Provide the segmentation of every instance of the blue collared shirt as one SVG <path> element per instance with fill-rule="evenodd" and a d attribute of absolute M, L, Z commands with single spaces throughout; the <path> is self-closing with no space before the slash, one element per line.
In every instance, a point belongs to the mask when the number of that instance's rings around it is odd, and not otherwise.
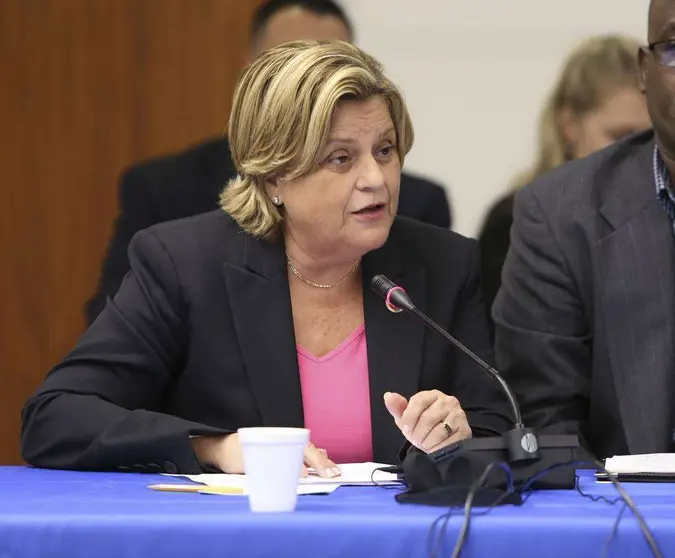
<path fill-rule="evenodd" d="M 653 159 L 653 171 L 657 194 L 658 198 L 673 224 L 674 234 L 675 232 L 675 193 L 665 162 L 661 156 L 657 146 L 655 145 Z"/>

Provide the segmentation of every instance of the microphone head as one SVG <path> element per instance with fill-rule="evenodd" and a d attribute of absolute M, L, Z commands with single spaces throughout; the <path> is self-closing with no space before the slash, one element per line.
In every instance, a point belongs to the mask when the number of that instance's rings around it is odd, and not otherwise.
<path fill-rule="evenodd" d="M 415 307 L 405 290 L 383 275 L 375 275 L 371 281 L 371 287 L 373 291 L 383 298 L 388 309 L 393 312 L 399 312 L 404 309 L 410 311 L 414 311 Z"/>
<path fill-rule="evenodd" d="M 373 291 L 381 297 L 386 300 L 387 295 L 392 288 L 396 287 L 396 284 L 394 283 L 384 275 L 379 274 L 373 277 L 371 281 L 371 287 Z"/>

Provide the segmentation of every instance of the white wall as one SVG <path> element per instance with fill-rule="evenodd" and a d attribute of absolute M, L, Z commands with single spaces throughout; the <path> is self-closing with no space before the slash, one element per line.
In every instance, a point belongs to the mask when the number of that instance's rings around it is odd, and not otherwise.
<path fill-rule="evenodd" d="M 357 44 L 384 63 L 388 74 L 402 89 L 409 106 L 416 132 L 416 140 L 405 167 L 440 181 L 447 185 L 454 208 L 454 230 L 471 237 L 477 234 L 487 208 L 505 189 L 513 176 L 530 162 L 534 152 L 535 132 L 539 110 L 567 52 L 588 34 L 625 32 L 645 41 L 648 0 L 342 0 L 343 5 L 355 23 Z"/>

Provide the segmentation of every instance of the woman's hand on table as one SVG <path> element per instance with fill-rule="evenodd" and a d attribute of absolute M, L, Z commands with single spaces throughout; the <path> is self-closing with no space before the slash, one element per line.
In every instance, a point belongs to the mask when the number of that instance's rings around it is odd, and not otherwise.
<path fill-rule="evenodd" d="M 238 434 L 234 433 L 221 436 L 211 436 L 195 437 L 191 439 L 193 450 L 199 462 L 204 465 L 212 466 L 226 473 L 243 474 L 244 470 L 243 452 L 239 441 Z M 302 477 L 308 476 L 308 468 L 312 468 L 319 476 L 326 478 L 334 478 L 341 474 L 339 467 L 328 457 L 326 450 L 317 447 L 310 443 L 305 447 Z"/>

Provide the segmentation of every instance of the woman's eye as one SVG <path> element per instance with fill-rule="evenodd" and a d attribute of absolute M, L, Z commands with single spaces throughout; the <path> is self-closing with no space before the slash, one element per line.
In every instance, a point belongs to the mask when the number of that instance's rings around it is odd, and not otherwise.
<path fill-rule="evenodd" d="M 341 165 L 345 164 L 349 162 L 349 156 L 345 155 L 338 155 L 340 156 L 333 157 L 329 159 L 329 162 L 333 164 L 340 165 Z"/>
<path fill-rule="evenodd" d="M 379 152 L 382 156 L 387 157 L 393 153 L 394 147 L 393 145 L 389 145 L 380 149 Z"/>

